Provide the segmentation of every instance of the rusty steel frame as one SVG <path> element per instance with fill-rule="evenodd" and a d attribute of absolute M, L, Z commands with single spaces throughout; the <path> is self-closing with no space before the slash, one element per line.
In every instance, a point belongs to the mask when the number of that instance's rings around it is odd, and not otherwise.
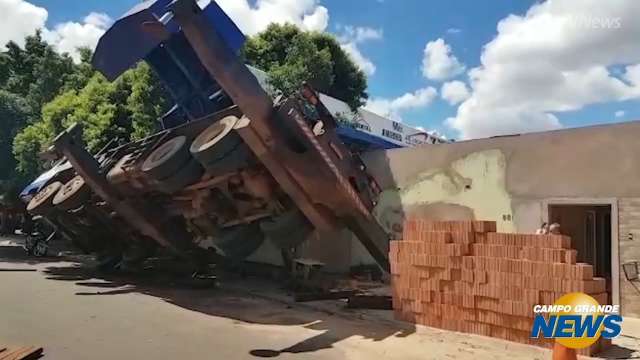
<path fill-rule="evenodd" d="M 182 230 L 161 220 L 165 214 L 159 214 L 150 207 L 140 202 L 136 202 L 126 198 L 121 194 L 108 182 L 97 161 L 84 147 L 81 141 L 77 139 L 79 128 L 76 125 L 58 135 L 54 141 L 55 148 L 63 154 L 73 166 L 75 170 L 98 196 L 104 200 L 133 228 L 143 235 L 150 237 L 160 245 L 189 260 L 198 268 L 204 266 L 199 259 L 194 258 L 188 253 L 191 249 L 190 238 L 186 230 Z"/>
<path fill-rule="evenodd" d="M 349 151 L 337 136 L 332 119 L 324 122 L 326 132 L 321 136 L 315 136 L 299 110 L 292 108 L 284 114 L 278 113 L 271 98 L 248 69 L 226 45 L 217 32 L 206 20 L 195 0 L 177 0 L 172 5 L 173 15 L 193 49 L 206 69 L 245 115 L 236 130 L 254 153 L 309 220 L 320 230 L 331 230 L 342 225 L 348 226 L 356 235 L 383 269 L 389 270 L 388 256 L 389 238 L 370 212 L 374 204 L 371 199 L 354 189 L 349 180 L 364 175 Z M 299 141 L 307 146 L 308 151 L 301 153 L 291 150 L 284 137 L 283 129 L 293 132 Z M 305 98 L 313 98 L 306 89 Z"/>

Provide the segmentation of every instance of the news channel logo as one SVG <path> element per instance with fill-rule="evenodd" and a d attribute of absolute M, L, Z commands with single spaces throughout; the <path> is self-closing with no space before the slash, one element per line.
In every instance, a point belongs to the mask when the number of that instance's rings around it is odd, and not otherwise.
<path fill-rule="evenodd" d="M 531 338 L 553 338 L 559 343 L 569 348 L 579 349 L 593 345 L 600 337 L 611 339 L 620 335 L 623 318 L 619 313 L 619 305 L 600 305 L 592 296 L 579 292 L 567 294 L 561 297 L 552 305 L 535 305 L 533 309 L 535 315 L 531 333 Z"/>

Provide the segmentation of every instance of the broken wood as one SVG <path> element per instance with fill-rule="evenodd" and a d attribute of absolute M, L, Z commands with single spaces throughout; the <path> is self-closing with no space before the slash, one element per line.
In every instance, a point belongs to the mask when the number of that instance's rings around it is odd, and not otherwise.
<path fill-rule="evenodd" d="M 364 295 L 361 294 L 348 297 L 348 308 L 369 309 L 392 310 L 392 296 L 374 295 Z"/>
<path fill-rule="evenodd" d="M 303 302 L 325 300 L 335 300 L 348 298 L 356 294 L 356 290 L 343 290 L 339 291 L 314 292 L 294 293 L 294 300 L 297 302 Z"/>
<path fill-rule="evenodd" d="M 43 347 L 27 346 L 28 347 L 8 348 L 0 348 L 0 360 L 33 360 L 37 359 L 41 357 L 43 352 Z"/>

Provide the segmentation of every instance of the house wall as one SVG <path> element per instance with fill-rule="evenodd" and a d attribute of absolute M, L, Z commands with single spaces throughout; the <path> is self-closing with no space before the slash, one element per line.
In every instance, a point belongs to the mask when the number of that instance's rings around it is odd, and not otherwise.
<path fill-rule="evenodd" d="M 626 197 L 618 199 L 619 219 L 619 238 L 620 264 L 635 261 L 640 261 L 640 223 L 640 197 Z M 620 269 L 621 299 L 621 305 L 625 314 L 629 314 L 637 317 L 640 313 L 640 283 L 633 284 L 625 279 L 624 271 Z"/>
<path fill-rule="evenodd" d="M 405 217 L 415 215 L 435 219 L 477 219 L 496 220 L 500 232 L 533 232 L 548 216 L 547 206 L 551 203 L 596 203 L 611 204 L 619 227 L 614 230 L 618 241 L 611 241 L 616 247 L 619 241 L 620 258 L 615 263 L 614 275 L 620 274 L 620 301 L 624 315 L 640 317 L 640 293 L 625 278 L 620 264 L 640 259 L 640 153 L 640 122 L 494 138 L 371 153 L 365 155 L 365 164 L 384 190 L 374 213 L 386 229 L 397 237 Z M 367 255 L 357 246 L 351 248 L 353 263 L 364 262 Z"/>

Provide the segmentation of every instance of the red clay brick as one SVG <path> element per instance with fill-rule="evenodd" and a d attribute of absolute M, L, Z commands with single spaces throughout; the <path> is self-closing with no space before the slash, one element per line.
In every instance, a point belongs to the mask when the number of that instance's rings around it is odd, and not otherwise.
<path fill-rule="evenodd" d="M 473 230 L 477 233 L 481 233 L 496 232 L 497 230 L 497 225 L 495 221 L 473 221 Z"/>
<path fill-rule="evenodd" d="M 570 249 L 570 238 L 563 235 L 544 235 L 522 234 L 500 233 L 487 233 L 486 237 L 483 241 L 488 244 L 518 246 L 540 247 L 545 248 L 559 248 Z"/>
<path fill-rule="evenodd" d="M 475 233 L 472 231 L 453 231 L 455 232 L 451 232 L 451 234 L 452 242 L 460 244 L 471 244 L 475 241 L 474 236 L 475 238 Z"/>

